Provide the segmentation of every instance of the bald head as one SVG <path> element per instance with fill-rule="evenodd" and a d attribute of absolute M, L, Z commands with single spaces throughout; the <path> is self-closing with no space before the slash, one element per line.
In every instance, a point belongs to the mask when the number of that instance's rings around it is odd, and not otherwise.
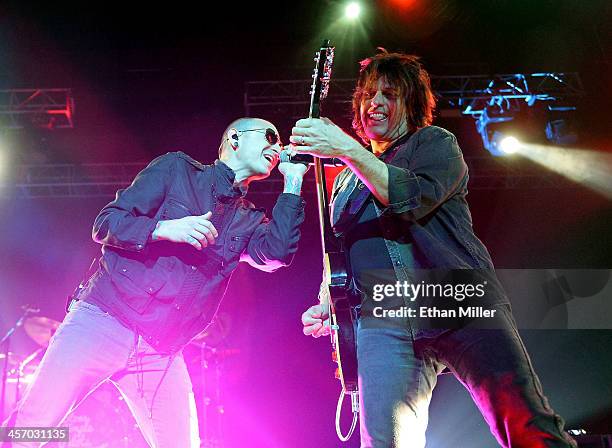
<path fill-rule="evenodd" d="M 262 128 L 264 129 L 270 127 L 274 129 L 276 128 L 269 122 L 265 120 L 258 118 L 247 117 L 243 117 L 235 120 L 228 125 L 223 133 L 220 145 L 220 154 L 222 153 L 226 146 L 228 146 L 228 139 L 232 138 L 230 131 L 234 130 L 241 130 Z"/>
<path fill-rule="evenodd" d="M 253 180 L 262 179 L 270 175 L 271 171 L 278 162 L 278 155 L 282 148 L 276 127 L 268 121 L 258 118 L 251 118 L 247 117 L 235 120 L 228 125 L 222 137 L 219 153 L 219 159 L 237 173 L 236 177 L 241 178 L 247 183 Z M 271 129 L 276 134 L 275 138 L 271 137 L 267 131 Z"/>

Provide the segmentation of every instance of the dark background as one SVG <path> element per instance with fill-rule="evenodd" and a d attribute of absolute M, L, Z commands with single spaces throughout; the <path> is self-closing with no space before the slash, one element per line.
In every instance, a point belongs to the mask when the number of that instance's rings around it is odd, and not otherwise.
<path fill-rule="evenodd" d="M 0 5 L 0 88 L 72 87 L 76 101 L 75 129 L 58 130 L 27 129 L 3 133 L 4 172 L 10 174 L 21 163 L 145 162 L 167 151 L 182 149 L 205 163 L 214 160 L 221 132 L 231 120 L 243 115 L 244 82 L 258 80 L 306 79 L 312 69 L 311 55 L 323 37 L 331 38 L 337 47 L 334 77 L 353 78 L 359 62 L 378 46 L 419 54 L 431 74 L 528 73 L 538 71 L 578 71 L 585 87 L 576 118 L 580 148 L 609 152 L 611 16 L 607 1 L 410 1 L 363 2 L 367 10 L 361 25 L 347 26 L 340 18 L 343 3 L 326 1 L 219 5 L 180 3 L 158 5 L 82 4 L 54 3 L 43 8 L 32 4 L 8 2 Z M 222 365 L 222 396 L 225 407 L 226 447 L 338 447 L 333 421 L 338 390 L 326 340 L 311 340 L 301 335 L 300 313 L 314 301 L 320 278 L 320 253 L 313 193 L 305 194 L 308 205 L 301 246 L 292 266 L 270 276 L 242 265 L 235 274 L 221 311 L 229 315 L 230 327 L 223 346 L 240 350 Z M 473 190 L 469 196 L 476 231 L 491 252 L 498 268 L 612 268 L 611 208 L 607 199 L 559 177 L 557 189 Z M 91 222 L 101 207 L 112 198 L 22 198 L 8 195 L 0 199 L 0 333 L 4 333 L 17 318 L 24 302 L 40 306 L 42 315 L 62 320 L 64 302 L 99 249 L 90 239 Z M 611 331 L 598 330 L 524 331 L 525 341 L 552 405 L 565 417 L 569 426 L 609 433 L 612 411 Z M 436 389 L 430 411 L 429 447 L 487 447 L 496 445 L 468 395 L 452 377 L 443 376 Z M 439 120 L 435 122 L 457 134 L 465 156 L 487 156 L 470 118 Z M 13 351 L 25 356 L 36 347 L 19 331 L 13 341 Z M 187 349 L 196 387 L 200 390 L 197 347 Z M 350 116 L 347 110 L 327 110 L 329 117 L 346 127 Z M 251 200 L 271 210 L 275 196 L 252 194 Z M 276 122 L 287 141 L 291 120 Z M 356 435 L 347 446 L 359 446 Z"/>

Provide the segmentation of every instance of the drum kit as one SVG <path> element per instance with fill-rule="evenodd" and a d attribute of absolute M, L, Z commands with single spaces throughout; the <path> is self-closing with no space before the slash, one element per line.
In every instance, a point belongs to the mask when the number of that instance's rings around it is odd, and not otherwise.
<path fill-rule="evenodd" d="M 8 416 L 15 407 L 27 386 L 32 380 L 37 366 L 51 338 L 61 323 L 47 317 L 29 316 L 39 311 L 25 306 L 25 312 L 16 324 L 1 341 L 6 349 L 4 353 L 0 353 L 0 365 L 3 382 L 0 391 L 0 401 L 2 405 L 0 409 L 0 415 Z M 18 327 L 23 327 L 25 332 L 39 347 L 27 356 L 21 357 L 8 350 L 10 338 Z"/>
<path fill-rule="evenodd" d="M 57 446 L 97 448 L 118 447 L 144 448 L 148 446 L 144 440 L 122 396 L 112 384 L 104 382 L 71 412 L 62 425 L 70 428 L 70 442 Z M 31 316 L 39 311 L 25 306 L 25 312 L 16 324 L 0 341 L 0 347 L 4 348 L 4 352 L 0 354 L 0 384 L 0 423 L 15 410 L 28 385 L 32 382 L 38 365 L 60 322 L 47 317 Z M 222 399 L 222 390 L 221 383 L 225 360 L 239 354 L 239 350 L 226 347 L 226 340 L 231 328 L 231 320 L 227 314 L 220 313 L 209 327 L 191 341 L 190 346 L 198 351 L 194 359 L 199 365 L 202 385 L 198 405 L 200 427 L 201 447 L 208 448 L 221 448 L 225 445 L 223 423 L 225 411 Z M 25 334 L 39 346 L 28 356 L 21 357 L 9 350 L 10 337 L 19 327 L 23 327 Z"/>
<path fill-rule="evenodd" d="M 70 413 L 62 425 L 69 428 L 69 442 L 56 444 L 57 446 L 75 448 L 79 447 L 96 448 L 126 447 L 143 448 L 148 446 L 144 440 L 123 398 L 112 384 L 104 382 Z M 0 354 L 0 371 L 4 380 L 0 391 L 3 405 L 0 409 L 0 422 L 15 410 L 28 385 L 32 382 L 37 367 L 52 337 L 61 323 L 48 317 L 31 316 L 39 311 L 29 307 L 17 323 L 0 342 L 6 350 Z M 40 347 L 27 356 L 21 357 L 7 350 L 10 337 L 19 327 L 23 327 L 25 334 Z"/>

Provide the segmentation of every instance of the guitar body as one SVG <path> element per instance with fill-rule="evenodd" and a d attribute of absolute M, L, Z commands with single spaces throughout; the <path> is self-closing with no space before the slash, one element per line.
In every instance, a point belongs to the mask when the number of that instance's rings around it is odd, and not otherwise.
<path fill-rule="evenodd" d="M 332 358 L 338 365 L 336 372 L 336 378 L 340 380 L 344 393 L 358 392 L 358 366 L 357 361 L 354 307 L 359 304 L 360 298 L 354 295 L 348 288 L 348 274 L 346 268 L 345 252 L 334 252 L 326 254 L 329 264 L 330 281 L 329 285 L 330 299 L 329 313 L 330 317 L 332 349 Z"/>

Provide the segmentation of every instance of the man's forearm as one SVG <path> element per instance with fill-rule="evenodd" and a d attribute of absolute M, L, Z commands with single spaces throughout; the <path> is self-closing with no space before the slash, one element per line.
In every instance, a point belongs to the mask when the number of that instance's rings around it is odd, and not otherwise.
<path fill-rule="evenodd" d="M 372 153 L 359 145 L 347 152 L 342 158 L 347 165 L 369 189 L 380 203 L 385 207 L 389 204 L 389 188 L 388 184 L 389 180 L 388 170 L 386 164 L 377 158 L 373 153 Z"/>
<path fill-rule="evenodd" d="M 284 182 L 284 188 L 283 193 L 289 193 L 294 194 L 299 196 L 301 194 L 301 190 L 303 181 L 302 177 L 298 175 L 291 175 L 285 177 Z"/>

